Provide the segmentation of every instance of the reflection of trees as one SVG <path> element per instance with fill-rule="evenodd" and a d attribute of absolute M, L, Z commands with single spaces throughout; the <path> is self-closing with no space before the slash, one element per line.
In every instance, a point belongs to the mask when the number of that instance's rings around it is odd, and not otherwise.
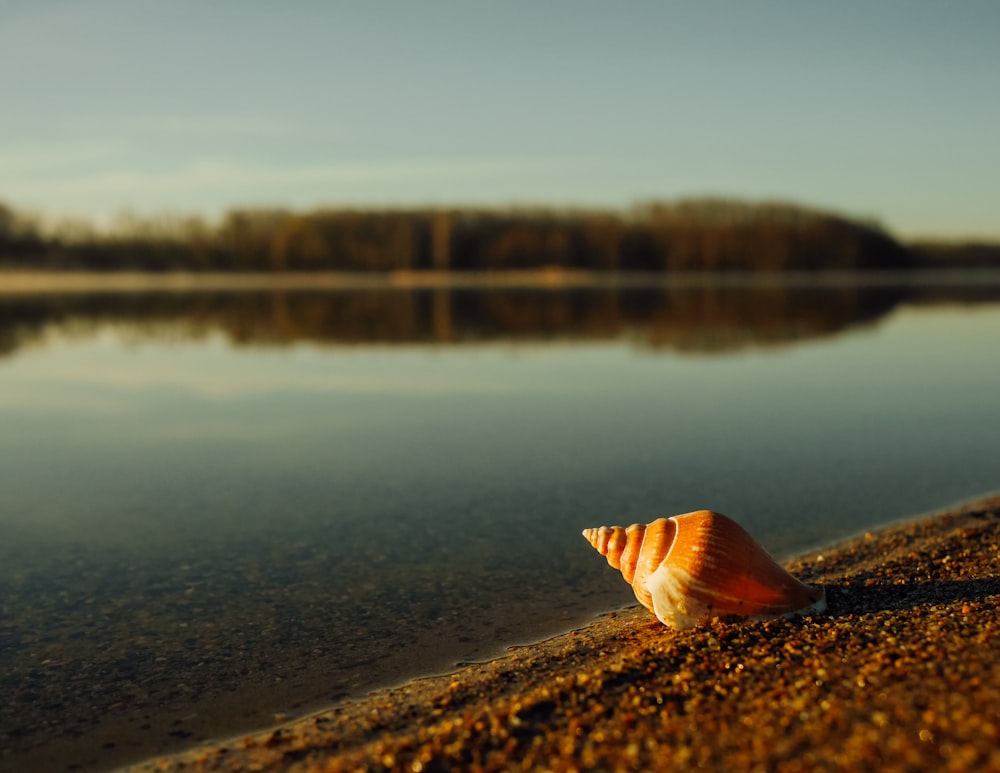
<path fill-rule="evenodd" d="M 117 327 L 140 339 L 186 340 L 221 334 L 237 345 L 279 346 L 300 342 L 353 344 L 374 343 L 440 343 L 561 340 L 576 341 L 627 339 L 643 346 L 707 352 L 728 351 L 750 346 L 778 344 L 827 335 L 880 317 L 901 302 L 1000 301 L 996 285 L 989 293 L 981 286 L 926 289 L 909 287 L 792 285 L 740 286 L 698 285 L 618 289 L 371 289 L 327 292 L 311 291 L 205 293 L 154 293 L 0 297 L 0 351 L 8 354 L 50 333 L 87 337 L 106 327 Z"/>
<path fill-rule="evenodd" d="M 645 329 L 648 335 L 644 342 L 654 346 L 664 346 L 687 351 L 726 351 L 753 345 L 783 343 L 827 335 L 848 327 L 869 322 L 885 314 L 904 298 L 901 288 L 801 288 L 793 290 L 776 287 L 747 289 L 731 288 L 699 288 L 670 293 L 670 301 L 653 309 Z"/>

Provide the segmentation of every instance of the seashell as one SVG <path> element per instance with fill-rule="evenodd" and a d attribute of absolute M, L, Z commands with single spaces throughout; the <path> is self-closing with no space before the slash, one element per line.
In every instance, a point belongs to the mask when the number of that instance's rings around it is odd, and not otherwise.
<path fill-rule="evenodd" d="M 631 585 L 639 602 L 654 613 L 663 624 L 676 628 L 687 628 L 713 616 L 736 615 L 760 619 L 810 612 L 823 612 L 826 608 L 825 591 L 802 583 L 783 569 L 736 521 L 707 509 L 626 527 L 605 527 L 585 529 L 583 535 Z"/>

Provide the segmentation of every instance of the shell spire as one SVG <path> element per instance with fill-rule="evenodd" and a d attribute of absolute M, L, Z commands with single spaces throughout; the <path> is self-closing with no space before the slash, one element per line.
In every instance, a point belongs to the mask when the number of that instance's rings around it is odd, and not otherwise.
<path fill-rule="evenodd" d="M 821 612 L 826 609 L 825 590 L 802 583 L 784 569 L 736 522 L 723 514 L 702 510 L 626 527 L 604 527 L 585 529 L 583 535 L 631 585 L 639 602 L 654 613 L 663 624 L 676 628 L 688 628 L 713 616 L 736 615 L 760 619 L 802 613 Z"/>

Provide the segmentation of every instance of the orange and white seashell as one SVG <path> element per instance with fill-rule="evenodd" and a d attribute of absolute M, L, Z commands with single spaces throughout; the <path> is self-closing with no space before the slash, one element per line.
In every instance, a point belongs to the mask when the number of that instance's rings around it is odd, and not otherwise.
<path fill-rule="evenodd" d="M 823 612 L 826 608 L 825 591 L 802 583 L 780 566 L 738 523 L 719 513 L 703 510 L 652 521 L 649 525 L 635 524 L 628 527 L 605 527 L 585 529 L 583 535 L 631 585 L 639 602 L 654 613 L 664 625 L 682 629 L 714 616 L 737 615 L 761 619 L 808 612 Z"/>

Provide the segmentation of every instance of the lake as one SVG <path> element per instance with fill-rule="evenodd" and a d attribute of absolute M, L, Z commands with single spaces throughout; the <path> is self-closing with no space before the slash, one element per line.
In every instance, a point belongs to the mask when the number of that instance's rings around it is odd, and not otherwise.
<path fill-rule="evenodd" d="M 622 525 L 707 507 L 729 514 L 780 558 L 1000 488 L 1000 275 L 983 273 L 944 276 L 697 280 L 634 285 L 314 289 L 146 292 L 24 292 L 0 298 L 0 769 L 99 770 L 213 737 L 252 729 L 415 677 L 449 670 L 572 629 L 634 601 L 631 590 L 579 534 L 585 526 Z"/>

